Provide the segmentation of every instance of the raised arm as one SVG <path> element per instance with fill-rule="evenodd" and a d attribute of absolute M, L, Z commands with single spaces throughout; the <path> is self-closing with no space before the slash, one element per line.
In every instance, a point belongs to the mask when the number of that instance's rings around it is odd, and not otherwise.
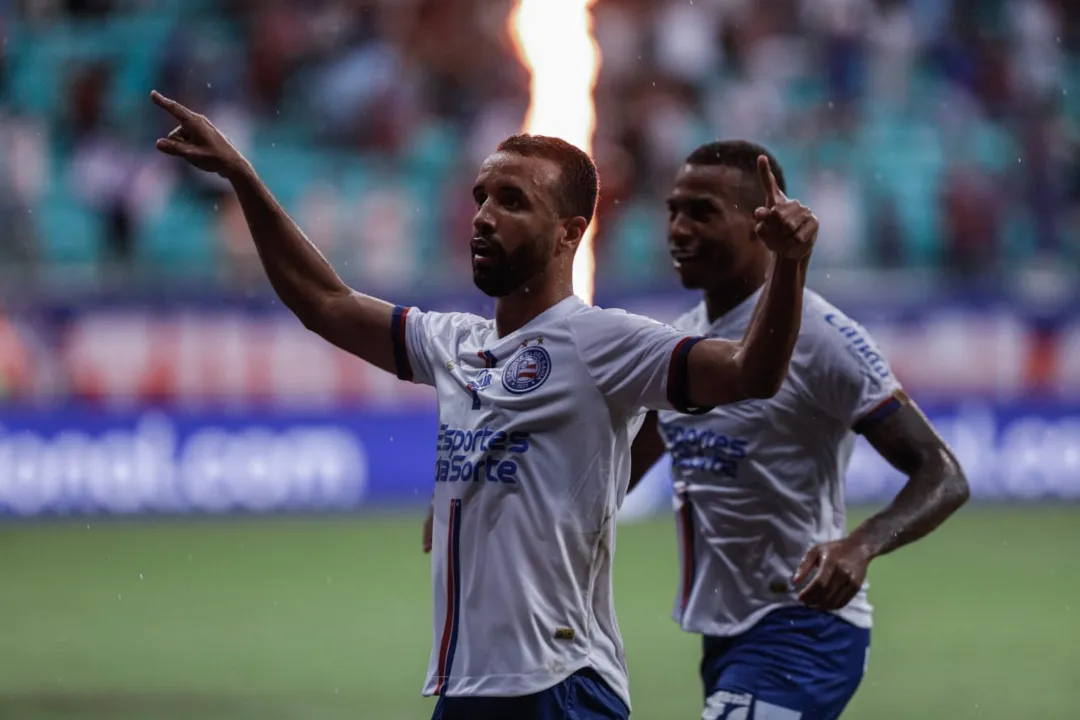
<path fill-rule="evenodd" d="M 307 328 L 333 344 L 389 372 L 395 372 L 396 366 L 392 336 L 393 306 L 383 301 L 354 291 L 343 282 L 324 257 L 282 208 L 248 162 L 209 120 L 155 91 L 150 95 L 153 101 L 172 115 L 180 124 L 165 138 L 157 141 L 156 148 L 163 153 L 181 158 L 200 170 L 218 174 L 232 184 L 267 276 L 277 295 Z"/>
<path fill-rule="evenodd" d="M 779 188 L 766 158 L 762 155 L 758 160 L 758 171 L 765 193 L 765 206 L 755 210 L 756 234 L 774 254 L 772 270 L 744 337 L 740 341 L 704 340 L 693 346 L 687 359 L 689 402 L 694 407 L 710 407 L 753 398 L 769 398 L 777 393 L 786 375 L 801 325 L 803 291 L 811 253 L 818 234 L 818 221 L 813 212 L 796 200 L 789 200 Z"/>

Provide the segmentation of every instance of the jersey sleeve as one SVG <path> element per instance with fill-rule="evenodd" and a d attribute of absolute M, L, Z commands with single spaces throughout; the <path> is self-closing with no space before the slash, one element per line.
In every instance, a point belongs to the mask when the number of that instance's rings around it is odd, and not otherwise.
<path fill-rule="evenodd" d="M 580 356 L 597 386 L 612 407 L 631 414 L 642 409 L 673 409 L 686 413 L 708 412 L 708 408 L 691 408 L 688 390 L 688 359 L 691 348 L 704 338 L 688 334 L 663 323 L 622 311 L 596 309 L 571 317 L 571 325 Z"/>
<path fill-rule="evenodd" d="M 888 362 L 876 343 L 861 325 L 838 313 L 826 314 L 823 322 L 818 328 L 819 337 L 815 349 L 809 387 L 818 407 L 862 435 L 900 408 L 904 397 L 903 391 Z"/>
<path fill-rule="evenodd" d="M 453 356 L 455 336 L 467 316 L 459 313 L 443 313 L 422 311 L 415 307 L 396 306 L 393 311 L 391 329 L 396 374 L 399 379 L 419 384 L 435 385 L 435 369 Z"/>

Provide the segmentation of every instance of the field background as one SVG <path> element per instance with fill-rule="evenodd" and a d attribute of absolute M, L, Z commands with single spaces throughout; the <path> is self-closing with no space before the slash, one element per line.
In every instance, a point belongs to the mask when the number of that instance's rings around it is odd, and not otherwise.
<path fill-rule="evenodd" d="M 18 720 L 341 719 L 397 720 L 429 717 L 431 702 L 419 696 L 430 642 L 429 562 L 419 549 L 420 517 L 399 515 L 320 519 L 278 518 L 163 521 L 75 521 L 0 525 L 0 718 Z M 871 668 L 846 720 L 1075 718 L 1080 674 L 1080 566 L 1080 506 L 970 506 L 932 538 L 880 560 L 871 568 L 872 598 L 877 610 Z M 700 717 L 696 639 L 680 633 L 667 614 L 676 580 L 674 533 L 669 519 L 624 524 L 619 531 L 616 570 L 617 604 L 630 664 L 635 718 L 663 720 Z"/>

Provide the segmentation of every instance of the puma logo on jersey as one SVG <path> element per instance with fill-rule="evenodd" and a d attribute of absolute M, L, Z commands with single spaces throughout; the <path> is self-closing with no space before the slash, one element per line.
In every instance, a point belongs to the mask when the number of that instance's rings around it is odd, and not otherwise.
<path fill-rule="evenodd" d="M 557 640 L 564 640 L 569 641 L 574 639 L 575 633 L 572 628 L 564 627 L 555 628 L 554 637 Z"/>

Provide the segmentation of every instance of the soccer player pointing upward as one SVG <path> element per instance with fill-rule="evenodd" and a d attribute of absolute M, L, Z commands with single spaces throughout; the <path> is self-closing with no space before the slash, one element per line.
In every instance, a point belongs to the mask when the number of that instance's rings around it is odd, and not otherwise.
<path fill-rule="evenodd" d="M 764 201 L 752 230 L 768 250 L 772 271 L 755 316 L 741 340 L 704 339 L 639 316 L 587 306 L 572 294 L 571 272 L 574 254 L 591 219 L 599 190 L 595 165 L 582 151 L 558 139 L 536 136 L 511 136 L 484 162 L 472 190 L 476 206 L 471 243 L 474 284 L 496 300 L 495 319 L 395 306 L 349 289 L 278 204 L 249 164 L 207 119 L 154 92 L 152 99 L 180 123 L 157 148 L 232 182 L 268 278 L 281 300 L 306 326 L 330 342 L 405 380 L 436 387 L 439 413 L 432 565 L 434 606 L 433 641 L 425 694 L 438 696 L 435 718 L 626 718 L 630 712 L 627 674 L 612 601 L 611 570 L 616 512 L 625 494 L 630 472 L 630 443 L 645 408 L 680 411 L 773 396 L 784 379 L 801 320 L 805 273 L 818 223 L 809 210 L 785 197 L 763 158 L 758 166 Z"/>
<path fill-rule="evenodd" d="M 901 387 L 866 331 L 812 291 L 805 291 L 801 330 L 787 377 L 774 397 L 721 407 L 694 417 L 664 410 L 650 415 L 634 443 L 632 485 L 666 451 L 671 457 L 677 512 L 681 579 L 674 616 L 684 630 L 703 635 L 702 679 L 706 698 L 704 720 L 825 720 L 838 717 L 860 683 L 868 656 L 871 615 L 864 581 L 870 560 L 927 535 L 967 500 L 969 488 L 954 456 Z M 766 155 L 783 189 L 783 172 L 763 147 L 737 141 L 705 144 L 688 157 L 669 197 L 669 250 L 684 286 L 703 291 L 703 301 L 674 324 L 686 333 L 711 337 L 737 334 L 754 322 L 755 305 L 772 263 L 768 252 L 752 231 L 761 213 L 749 210 L 760 200 L 754 172 Z M 857 434 L 862 434 L 885 459 L 910 477 L 891 505 L 845 535 L 844 476 Z"/>

